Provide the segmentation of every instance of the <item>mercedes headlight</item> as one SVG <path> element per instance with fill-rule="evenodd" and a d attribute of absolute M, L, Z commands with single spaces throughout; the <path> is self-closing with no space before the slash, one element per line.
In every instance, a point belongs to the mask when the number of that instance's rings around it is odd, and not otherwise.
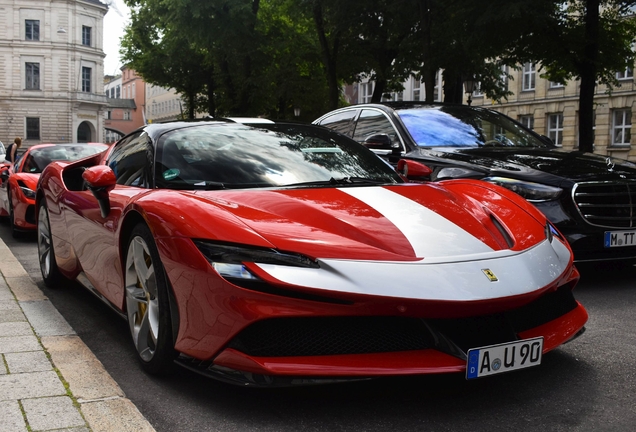
<path fill-rule="evenodd" d="M 530 202 L 539 202 L 553 200 L 558 198 L 562 192 L 561 188 L 546 185 L 537 183 L 501 177 L 485 177 L 483 180 L 506 188 L 518 194 Z"/>

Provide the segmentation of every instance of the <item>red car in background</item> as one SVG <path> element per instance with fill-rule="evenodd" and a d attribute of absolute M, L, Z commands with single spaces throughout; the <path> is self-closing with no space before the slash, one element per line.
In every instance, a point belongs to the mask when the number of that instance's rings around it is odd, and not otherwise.
<path fill-rule="evenodd" d="M 52 161 L 74 161 L 97 154 L 107 149 L 108 145 L 97 143 L 76 143 L 72 144 L 41 144 L 30 147 L 18 157 L 13 165 L 6 163 L 0 169 L 0 216 L 8 217 L 14 237 L 29 231 L 35 231 L 36 227 L 35 214 L 35 190 L 42 170 Z"/>

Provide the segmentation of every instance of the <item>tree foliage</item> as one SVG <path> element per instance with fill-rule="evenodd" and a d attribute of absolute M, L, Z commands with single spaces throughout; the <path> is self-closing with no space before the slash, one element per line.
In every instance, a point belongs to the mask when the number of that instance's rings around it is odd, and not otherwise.
<path fill-rule="evenodd" d="M 616 85 L 614 71 L 633 65 L 632 42 L 636 36 L 634 20 L 625 18 L 627 10 L 634 2 L 623 0 L 577 0 L 569 2 L 546 0 L 348 0 L 126 0 L 133 13 L 122 44 L 123 59 L 150 83 L 173 88 L 187 97 L 190 109 L 217 115 L 263 115 L 276 118 L 291 118 L 295 108 L 300 108 L 304 119 L 310 120 L 342 103 L 341 85 L 368 77 L 376 82 L 373 100 L 379 102 L 385 93 L 401 90 L 403 82 L 412 74 L 424 81 L 426 90 L 434 88 L 437 70 L 444 70 L 444 101 L 462 103 L 464 81 L 469 78 L 480 82 L 482 91 L 491 98 L 501 100 L 509 95 L 503 66 L 515 67 L 524 62 L 541 62 L 546 77 L 557 82 L 581 78 L 581 117 L 587 119 L 588 104 L 582 98 L 592 96 L 595 81 Z M 426 97 L 431 102 L 434 93 L 427 90 Z"/>

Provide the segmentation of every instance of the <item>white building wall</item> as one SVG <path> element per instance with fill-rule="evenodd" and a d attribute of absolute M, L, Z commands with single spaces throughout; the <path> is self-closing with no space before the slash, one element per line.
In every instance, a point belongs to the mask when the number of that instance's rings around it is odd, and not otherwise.
<path fill-rule="evenodd" d="M 103 18 L 108 10 L 107 6 L 96 0 L 56 0 L 50 1 L 28 0 L 0 0 L 0 141 L 11 142 L 15 136 L 21 136 L 26 146 L 46 142 L 73 142 L 78 140 L 78 128 L 84 121 L 91 133 L 90 141 L 102 141 L 103 118 L 106 107 L 106 99 L 103 92 Z M 26 89 L 26 62 L 39 63 L 39 89 Z M 26 19 L 39 21 L 39 40 L 26 40 Z M 26 118 L 39 119 L 39 139 L 27 139 Z M 89 92 L 82 91 L 82 67 L 91 67 L 91 87 Z M 91 46 L 82 46 L 82 26 L 91 27 Z"/>

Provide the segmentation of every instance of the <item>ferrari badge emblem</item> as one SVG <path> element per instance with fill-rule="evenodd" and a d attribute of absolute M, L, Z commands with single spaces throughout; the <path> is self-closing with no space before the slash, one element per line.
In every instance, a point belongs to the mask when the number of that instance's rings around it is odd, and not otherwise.
<path fill-rule="evenodd" d="M 491 282 L 499 281 L 498 280 L 498 279 L 494 273 L 489 269 L 482 269 L 482 271 L 488 278 Z"/>

